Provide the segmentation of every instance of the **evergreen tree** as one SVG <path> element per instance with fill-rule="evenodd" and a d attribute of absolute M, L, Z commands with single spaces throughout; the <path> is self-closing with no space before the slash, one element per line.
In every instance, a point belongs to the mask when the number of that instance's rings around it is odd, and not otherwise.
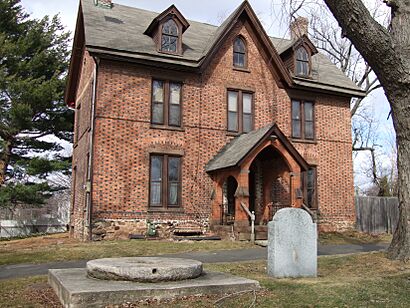
<path fill-rule="evenodd" d="M 69 41 L 69 33 L 64 30 L 57 15 L 51 18 L 46 16 L 40 20 L 31 18 L 23 9 L 19 0 L 0 0 L 0 206 L 14 205 L 20 203 L 38 204 L 43 203 L 51 189 L 46 180 L 47 175 L 57 171 L 68 172 L 70 164 L 68 158 L 53 156 L 49 153 L 56 153 L 62 149 L 58 139 L 72 142 L 72 134 L 73 112 L 62 102 L 69 57 L 68 45 Z M 58 138 L 49 138 L 54 135 Z"/>

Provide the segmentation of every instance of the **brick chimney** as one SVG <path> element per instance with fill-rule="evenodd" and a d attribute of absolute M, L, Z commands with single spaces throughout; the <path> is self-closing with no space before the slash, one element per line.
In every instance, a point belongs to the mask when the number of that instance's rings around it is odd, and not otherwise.
<path fill-rule="evenodd" d="M 111 8 L 112 6 L 112 0 L 94 0 L 94 4 L 97 6 L 105 8 Z"/>
<path fill-rule="evenodd" d="M 308 34 L 308 30 L 309 22 L 307 18 L 303 17 L 297 17 L 296 20 L 290 23 L 291 40 L 295 40 L 304 35 L 305 33 L 306 35 Z"/>

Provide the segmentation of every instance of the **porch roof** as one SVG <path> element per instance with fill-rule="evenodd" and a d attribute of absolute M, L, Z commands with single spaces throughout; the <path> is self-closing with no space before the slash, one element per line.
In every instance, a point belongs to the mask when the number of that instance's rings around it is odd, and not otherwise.
<path fill-rule="evenodd" d="M 281 131 L 275 123 L 271 123 L 271 124 L 245 134 L 236 137 L 228 143 L 208 162 L 205 168 L 206 172 L 212 172 L 218 170 L 239 166 L 243 160 L 247 157 L 248 154 L 262 142 L 273 135 L 279 139 L 288 151 L 294 158 L 302 168 L 302 170 L 307 170 L 309 166 L 305 159 L 301 155 Z"/>

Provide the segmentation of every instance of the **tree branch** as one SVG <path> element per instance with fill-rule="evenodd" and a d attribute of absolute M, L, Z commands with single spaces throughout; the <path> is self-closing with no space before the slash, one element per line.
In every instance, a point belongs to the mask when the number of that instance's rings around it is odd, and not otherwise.
<path fill-rule="evenodd" d="M 397 64 L 401 63 L 400 56 L 394 49 L 392 39 L 386 28 L 379 24 L 371 15 L 361 0 L 325 0 L 325 2 L 337 20 L 343 31 L 355 46 L 372 68 L 383 86 L 389 85 L 388 81 L 395 80 L 397 68 Z"/>

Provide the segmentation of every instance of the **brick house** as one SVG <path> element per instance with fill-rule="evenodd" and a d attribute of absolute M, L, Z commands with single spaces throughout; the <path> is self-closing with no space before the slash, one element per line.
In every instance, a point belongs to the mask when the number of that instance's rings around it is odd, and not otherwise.
<path fill-rule="evenodd" d="M 355 220 L 351 143 L 350 98 L 365 95 L 323 55 L 319 53 L 307 36 L 307 21 L 301 17 L 291 25 L 291 40 L 269 37 L 248 2 L 244 1 L 219 27 L 186 19 L 173 4 L 161 14 L 113 3 L 109 0 L 82 0 L 80 4 L 65 100 L 76 111 L 73 159 L 73 181 L 71 215 L 71 234 L 75 237 L 85 239 L 126 237 L 130 234 L 146 234 L 148 225 L 154 223 L 159 236 L 194 233 L 226 235 L 232 233 L 237 238 L 247 237 L 249 230 L 249 218 L 242 206 L 256 213 L 257 231 L 262 238 L 266 224 L 279 208 L 308 206 L 318 217 L 321 230 L 341 230 L 351 228 Z"/>

